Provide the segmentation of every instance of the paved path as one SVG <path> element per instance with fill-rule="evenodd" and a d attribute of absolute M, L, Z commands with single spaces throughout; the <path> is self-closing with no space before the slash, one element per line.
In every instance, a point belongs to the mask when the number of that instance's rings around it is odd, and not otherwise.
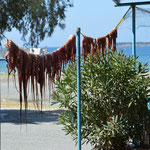
<path fill-rule="evenodd" d="M 0 117 L 1 125 L 1 150 L 77 150 L 77 148 L 74 143 L 71 136 L 66 136 L 64 131 L 62 130 L 63 126 L 57 124 L 58 122 L 58 117 L 57 113 L 61 113 L 62 111 L 63 110 L 45 111 L 44 111 L 42 117 L 39 112 L 40 111 L 34 110 L 29 110 L 28 112 L 28 116 L 27 123 L 25 123 L 25 120 L 23 116 L 22 122 L 24 123 L 20 123 L 20 121 L 19 110 L 14 110 L 8 109 L 10 110 L 1 110 L 1 119 Z M 90 150 L 93 148 L 89 145 L 83 145 L 81 150 Z"/>
<path fill-rule="evenodd" d="M 54 110 L 44 111 L 42 117 L 38 110 L 28 110 L 28 115 L 27 124 L 24 117 L 25 116 L 23 113 L 22 117 L 23 115 L 22 124 L 20 120 L 19 109 L 4 109 L 0 111 L 1 133 L 1 144 L 0 150 L 77 150 L 77 146 L 75 146 L 75 144 L 71 136 L 66 136 L 64 131 L 62 130 L 63 126 L 62 125 L 58 125 L 58 117 L 57 113 L 61 113 L 61 110 Z M 3 78 L 2 76 L 0 81 L 1 85 L 0 98 L 2 100 L 6 99 L 19 101 L 19 95 L 14 85 L 12 77 L 10 77 L 9 87 L 9 91 L 8 93 L 7 78 L 5 75 Z M 90 150 L 93 148 L 89 145 L 83 145 L 81 150 Z M 46 94 L 48 98 L 48 91 Z M 28 99 L 31 99 L 30 95 Z"/>

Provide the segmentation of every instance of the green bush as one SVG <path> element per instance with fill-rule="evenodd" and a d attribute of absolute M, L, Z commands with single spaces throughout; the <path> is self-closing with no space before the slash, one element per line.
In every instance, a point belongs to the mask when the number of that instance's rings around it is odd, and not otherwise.
<path fill-rule="evenodd" d="M 110 53 L 103 58 L 102 55 L 92 57 L 90 54 L 84 65 L 82 61 L 81 72 L 81 116 L 82 130 L 81 128 L 82 136 L 82 143 L 87 143 L 89 142 L 93 145 L 99 145 L 102 150 L 124 150 L 126 144 L 129 139 L 135 138 L 141 142 L 141 136 L 145 130 L 150 130 L 150 124 L 148 116 L 147 99 L 149 91 L 148 87 L 150 87 L 150 81 L 148 77 L 148 70 L 146 69 L 147 65 L 143 65 L 137 61 L 137 58 L 127 57 L 121 52 Z M 59 118 L 59 122 L 64 125 L 64 129 L 66 132 L 66 134 L 71 134 L 73 138 L 77 141 L 77 67 L 75 63 L 69 65 L 67 70 L 63 74 L 61 78 L 56 80 L 55 87 L 55 91 L 53 95 L 54 100 L 53 104 L 59 103 L 60 107 L 66 107 L 67 111 L 61 114 Z"/>

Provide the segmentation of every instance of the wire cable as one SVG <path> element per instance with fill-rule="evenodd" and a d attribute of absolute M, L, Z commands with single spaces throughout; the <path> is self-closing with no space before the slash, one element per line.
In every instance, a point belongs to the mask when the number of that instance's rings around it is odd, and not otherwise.
<path fill-rule="evenodd" d="M 117 29 L 122 22 L 130 10 L 131 9 L 131 5 L 129 8 L 122 18 L 117 25 L 116 27 Z"/>
<path fill-rule="evenodd" d="M 80 33 L 84 38 L 86 35 L 80 32 Z"/>

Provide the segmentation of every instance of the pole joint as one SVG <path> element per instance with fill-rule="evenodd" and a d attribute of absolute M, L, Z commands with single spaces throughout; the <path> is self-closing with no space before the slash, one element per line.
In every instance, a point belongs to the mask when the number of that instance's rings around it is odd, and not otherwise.
<path fill-rule="evenodd" d="M 76 33 L 80 33 L 81 29 L 79 28 L 77 28 Z"/>

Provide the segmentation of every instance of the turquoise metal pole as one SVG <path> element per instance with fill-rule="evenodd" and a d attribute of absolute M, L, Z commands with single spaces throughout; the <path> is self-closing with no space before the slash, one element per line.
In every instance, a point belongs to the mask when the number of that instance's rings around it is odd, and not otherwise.
<path fill-rule="evenodd" d="M 135 9 L 135 5 L 132 5 L 132 55 L 135 56 L 136 54 L 136 18 Z"/>
<path fill-rule="evenodd" d="M 77 36 L 77 44 L 76 42 L 77 46 L 77 117 L 78 119 L 77 118 L 78 122 L 78 150 L 81 150 L 81 86 L 80 88 L 81 82 L 80 67 L 80 28 L 77 28 L 77 32 L 76 30 Z"/>

